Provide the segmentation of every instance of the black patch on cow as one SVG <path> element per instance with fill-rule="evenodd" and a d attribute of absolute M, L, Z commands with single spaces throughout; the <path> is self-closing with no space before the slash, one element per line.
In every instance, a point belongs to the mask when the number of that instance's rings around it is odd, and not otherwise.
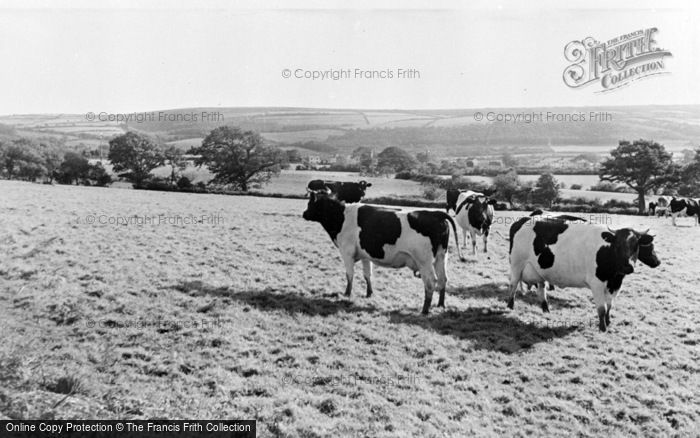
<path fill-rule="evenodd" d="M 595 274 L 598 279 L 606 283 L 608 290 L 612 293 L 620 289 L 623 280 L 625 275 L 618 272 L 618 263 L 613 244 L 616 236 L 608 232 L 602 232 L 601 237 L 611 245 L 604 245 L 600 247 L 596 254 L 596 270 Z"/>
<path fill-rule="evenodd" d="M 510 228 L 509 233 L 509 243 L 510 245 L 509 250 L 509 254 L 511 253 L 513 248 L 514 238 L 517 233 L 522 227 L 522 226 L 532 218 L 528 217 L 522 217 L 515 222 Z"/>
<path fill-rule="evenodd" d="M 469 197 L 468 197 L 461 203 L 457 207 L 455 211 L 455 215 L 459 214 L 460 211 L 464 208 L 469 208 L 469 204 L 473 203 L 475 199 L 473 198 L 475 197 L 471 196 Z"/>
<path fill-rule="evenodd" d="M 673 198 L 670 202 L 670 210 L 672 213 L 676 213 L 683 210 L 684 208 L 688 207 L 688 202 L 684 199 L 677 199 Z"/>
<path fill-rule="evenodd" d="M 542 269 L 546 269 L 552 267 L 554 263 L 554 255 L 549 247 L 557 242 L 558 236 L 568 228 L 568 225 L 562 222 L 541 221 L 536 223 L 533 228 L 535 235 L 533 243 L 534 251 L 538 258 L 538 264 Z"/>
<path fill-rule="evenodd" d="M 343 182 L 337 184 L 336 191 L 338 198 L 343 201 L 349 203 L 355 203 L 360 201 L 365 195 L 365 189 L 366 185 L 358 183 L 350 182 Z"/>
<path fill-rule="evenodd" d="M 360 206 L 357 211 L 357 223 L 360 229 L 359 237 L 360 247 L 366 251 L 372 257 L 378 259 L 383 259 L 385 255 L 383 247 L 386 244 L 394 245 L 401 234 L 401 224 L 399 218 L 393 210 L 370 206 Z"/>
<path fill-rule="evenodd" d="M 407 215 L 409 226 L 420 234 L 430 238 L 433 255 L 436 255 L 439 248 L 447 248 L 449 240 L 449 228 L 446 222 L 449 218 L 446 213 L 439 211 L 424 211 L 421 210 L 412 212 Z"/>
<path fill-rule="evenodd" d="M 455 211 L 456 213 L 457 207 L 457 202 L 460 194 L 460 190 L 456 189 L 448 189 L 446 193 L 446 211 L 449 211 L 451 209 Z"/>
<path fill-rule="evenodd" d="M 319 222 L 327 232 L 333 241 L 335 242 L 343 226 L 345 218 L 344 213 L 345 205 L 336 199 L 323 194 L 312 194 L 312 198 L 309 202 L 307 210 L 304 214 L 305 219 Z"/>

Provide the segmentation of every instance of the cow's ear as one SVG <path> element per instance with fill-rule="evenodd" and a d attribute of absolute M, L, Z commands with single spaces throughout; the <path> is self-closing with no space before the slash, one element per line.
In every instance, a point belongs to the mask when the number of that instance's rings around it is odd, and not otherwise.
<path fill-rule="evenodd" d="M 368 187 L 372 186 L 372 183 L 368 183 L 367 182 L 366 187 Z"/>
<path fill-rule="evenodd" d="M 495 199 L 490 199 L 488 202 L 488 204 L 496 206 L 495 205 L 497 204 L 497 200 Z"/>
<path fill-rule="evenodd" d="M 653 241 L 654 236 L 647 234 L 642 234 L 644 235 L 640 236 L 639 243 L 641 245 L 648 245 L 652 243 Z"/>
<path fill-rule="evenodd" d="M 602 233 L 602 237 L 605 241 L 609 243 L 613 243 L 615 239 L 615 235 L 607 231 Z"/>

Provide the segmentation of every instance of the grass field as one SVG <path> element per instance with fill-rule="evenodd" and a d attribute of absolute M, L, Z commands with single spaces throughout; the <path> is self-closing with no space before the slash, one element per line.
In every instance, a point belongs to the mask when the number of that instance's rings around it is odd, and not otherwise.
<path fill-rule="evenodd" d="M 602 216 L 594 218 L 613 227 L 653 228 L 662 265 L 654 270 L 640 264 L 626 280 L 613 312 L 613 324 L 609 333 L 599 333 L 590 291 L 573 288 L 550 293 L 551 314 L 542 314 L 534 294 L 518 297 L 514 312 L 506 309 L 507 242 L 501 238 L 515 214 L 497 212 L 489 254 L 459 262 L 453 254 L 448 263 L 447 307 L 421 317 L 422 283 L 407 270 L 375 269 L 374 297 L 363 297 L 364 282 L 358 272 L 353 298 L 342 297 L 345 283 L 341 258 L 320 225 L 300 219 L 306 203 L 301 200 L 236 197 L 46 185 L 0 181 L 0 334 L 0 418 L 257 418 L 259 436 L 527 436 L 697 436 L 700 410 L 697 394 L 700 373 L 698 272 L 700 227 L 671 227 L 668 221 L 643 217 Z M 172 223 L 191 216 L 206 219 L 198 224 Z M 136 214 L 141 223 L 115 223 Z"/>

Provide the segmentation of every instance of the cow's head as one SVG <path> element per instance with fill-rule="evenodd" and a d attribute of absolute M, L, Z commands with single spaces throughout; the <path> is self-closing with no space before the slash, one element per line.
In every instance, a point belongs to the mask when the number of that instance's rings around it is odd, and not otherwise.
<path fill-rule="evenodd" d="M 342 204 L 340 200 L 339 202 L 332 194 L 330 189 L 326 188 L 325 190 L 307 190 L 309 196 L 309 200 L 306 211 L 302 215 L 305 220 L 321 222 L 327 213 L 331 205 L 338 204 Z"/>
<path fill-rule="evenodd" d="M 629 228 L 625 228 L 617 230 L 611 230 L 609 227 L 607 232 L 603 232 L 602 236 L 604 240 L 610 244 L 614 252 L 615 266 L 617 273 L 625 275 L 633 273 L 634 269 L 633 265 L 638 260 L 653 268 L 657 267 L 660 263 L 655 253 L 653 243 L 653 236 L 647 234 L 648 230 L 640 233 Z"/>

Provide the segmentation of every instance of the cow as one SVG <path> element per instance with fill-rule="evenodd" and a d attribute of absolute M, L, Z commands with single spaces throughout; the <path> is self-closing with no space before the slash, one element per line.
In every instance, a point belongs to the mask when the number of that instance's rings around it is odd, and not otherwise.
<path fill-rule="evenodd" d="M 658 205 L 658 204 L 654 202 L 650 202 L 648 206 L 648 210 L 647 211 L 649 216 L 652 216 L 656 215 L 656 209 Z"/>
<path fill-rule="evenodd" d="M 493 221 L 494 207 L 496 200 L 490 199 L 481 193 L 471 191 L 461 192 L 458 198 L 457 206 L 455 212 L 455 220 L 462 229 L 464 245 L 467 246 L 466 236 L 469 231 L 472 243 L 472 254 L 476 256 L 476 235 L 483 236 L 484 247 L 482 251 L 487 252 L 487 244 L 490 227 Z"/>
<path fill-rule="evenodd" d="M 676 219 L 678 216 L 685 217 L 695 217 L 695 225 L 700 225 L 699 221 L 700 217 L 700 206 L 697 200 L 686 198 L 682 198 L 676 199 L 674 196 L 669 203 L 669 208 L 672 219 L 673 226 L 677 226 Z"/>
<path fill-rule="evenodd" d="M 324 191 L 327 189 L 334 193 L 339 200 L 349 203 L 357 203 L 365 196 L 366 188 L 372 186 L 372 184 L 362 180 L 358 182 L 342 182 L 318 180 L 311 180 L 307 186 L 308 190 L 313 191 Z"/>
<path fill-rule="evenodd" d="M 373 292 L 371 283 L 372 263 L 381 266 L 395 268 L 407 267 L 419 274 L 424 283 L 425 296 L 422 313 L 427 314 L 431 304 L 433 292 L 436 288 L 439 292 L 438 307 L 444 307 L 445 291 L 447 280 L 445 265 L 451 225 L 455 238 L 459 258 L 464 261 L 457 240 L 456 226 L 453 219 L 446 213 L 439 211 L 417 210 L 408 212 L 398 209 L 359 204 L 346 204 L 325 192 L 311 192 L 307 208 L 303 215 L 304 220 L 319 222 L 329 235 L 333 243 L 339 250 L 345 265 L 347 282 L 345 296 L 351 295 L 355 263 L 361 259 L 367 288 L 366 294 L 369 298 Z"/>
<path fill-rule="evenodd" d="M 660 263 L 654 250 L 653 237 L 648 231 L 640 232 L 627 228 L 615 230 L 586 223 L 568 223 L 564 221 L 532 221 L 528 218 L 522 218 L 511 226 L 510 259 L 510 282 L 508 307 L 513 310 L 516 290 L 521 282 L 538 284 L 538 294 L 543 312 L 550 312 L 544 285 L 545 281 L 559 287 L 586 287 L 592 291 L 599 318 L 599 331 L 606 331 L 610 323 L 610 312 L 613 300 L 619 292 L 624 277 L 634 272 L 633 264 L 638 260 L 653 268 L 657 267 Z"/>
<path fill-rule="evenodd" d="M 465 190 L 453 189 L 448 189 L 446 192 L 446 211 L 448 214 L 450 209 L 456 212 L 457 207 L 458 203 L 458 199 L 460 194 L 465 192 L 469 192 L 483 196 L 483 193 L 469 191 Z"/>

